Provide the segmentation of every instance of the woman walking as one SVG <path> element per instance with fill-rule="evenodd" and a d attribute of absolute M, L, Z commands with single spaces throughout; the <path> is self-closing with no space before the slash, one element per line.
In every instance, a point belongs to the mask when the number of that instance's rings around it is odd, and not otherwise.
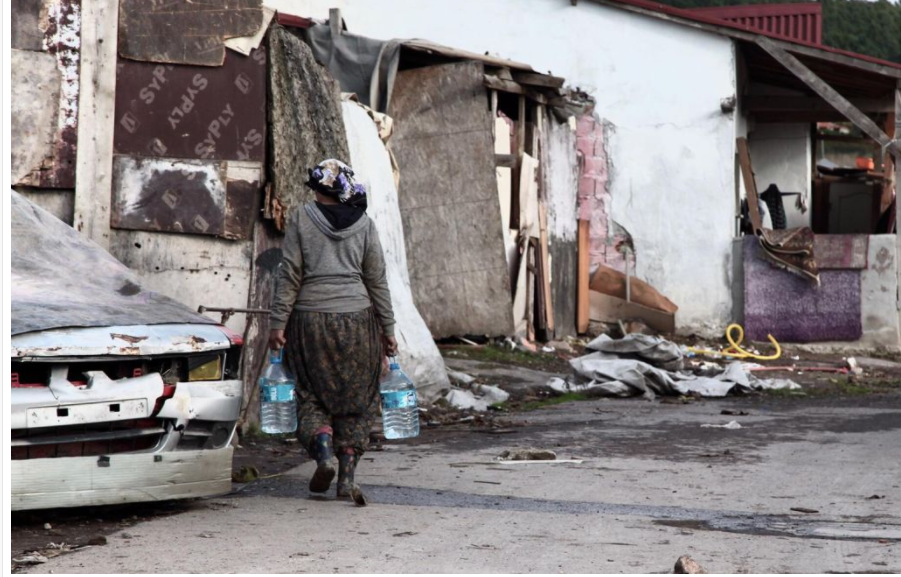
<path fill-rule="evenodd" d="M 308 185 L 316 194 L 316 201 L 297 208 L 289 219 L 270 319 L 270 348 L 276 350 L 285 347 L 286 362 L 297 381 L 298 423 L 297 437 L 318 465 L 308 487 L 312 493 L 327 493 L 335 476 L 333 453 L 338 457 L 337 497 L 363 499 L 354 482 L 354 472 L 360 457 L 367 448 L 373 419 L 377 412 L 379 384 L 383 355 L 396 356 L 395 324 L 382 249 L 374 223 L 366 215 L 367 200 L 365 187 L 355 183 L 353 170 L 340 161 L 328 158 L 309 171 Z"/>

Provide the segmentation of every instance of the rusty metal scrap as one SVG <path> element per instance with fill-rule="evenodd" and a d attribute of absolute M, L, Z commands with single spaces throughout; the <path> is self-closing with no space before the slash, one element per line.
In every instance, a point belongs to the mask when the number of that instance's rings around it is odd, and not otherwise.
<path fill-rule="evenodd" d="M 58 77 L 53 80 L 58 83 L 58 107 L 47 127 L 34 127 L 38 131 L 48 130 L 53 134 L 49 146 L 43 151 L 41 160 L 33 166 L 25 167 L 17 176 L 16 184 L 45 188 L 74 188 L 77 135 L 78 103 L 80 82 L 79 71 L 81 36 L 81 0 L 15 0 L 12 7 L 15 22 L 22 24 L 22 31 L 16 36 L 14 44 L 25 50 L 46 52 L 55 59 Z M 39 82 L 46 79 L 46 75 L 35 80 Z M 14 141 L 14 147 L 20 146 Z M 23 73 L 28 76 L 29 70 Z"/>
<path fill-rule="evenodd" d="M 206 0 L 201 3 L 188 0 L 121 0 L 119 14 L 119 54 L 125 58 L 142 61 L 175 64 L 190 64 L 206 66 L 221 66 L 225 58 L 225 39 L 255 35 L 262 25 L 262 0 Z"/>

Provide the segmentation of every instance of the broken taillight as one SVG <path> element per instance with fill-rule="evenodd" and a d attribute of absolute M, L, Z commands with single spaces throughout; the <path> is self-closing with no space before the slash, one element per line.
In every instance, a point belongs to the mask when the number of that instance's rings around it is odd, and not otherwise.
<path fill-rule="evenodd" d="M 220 325 L 218 328 L 225 334 L 229 341 L 233 346 L 243 346 L 243 336 L 233 331 L 224 325 Z"/>

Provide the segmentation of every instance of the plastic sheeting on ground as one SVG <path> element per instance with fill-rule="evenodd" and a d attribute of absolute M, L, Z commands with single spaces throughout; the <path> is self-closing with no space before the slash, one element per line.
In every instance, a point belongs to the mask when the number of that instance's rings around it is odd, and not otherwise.
<path fill-rule="evenodd" d="M 607 337 L 598 338 L 587 346 L 593 349 L 603 348 L 605 352 L 598 351 L 569 361 L 576 374 L 568 380 L 553 378 L 547 383 L 550 388 L 560 393 L 575 392 L 586 392 L 597 395 L 626 397 L 640 395 L 652 400 L 657 395 L 680 395 L 697 394 L 704 397 L 722 397 L 732 393 L 768 389 L 799 389 L 799 385 L 787 379 L 762 380 L 745 371 L 740 362 L 732 362 L 719 374 L 711 376 L 698 376 L 685 371 L 668 370 L 634 358 L 622 358 L 611 352 L 617 350 L 629 355 L 643 356 L 650 361 L 670 366 L 677 361 L 681 366 L 682 356 L 677 345 L 658 337 L 634 334 L 616 341 Z"/>
<path fill-rule="evenodd" d="M 388 282 L 396 321 L 396 335 L 399 345 L 399 359 L 403 369 L 416 385 L 421 399 L 427 401 L 434 400 L 440 390 L 450 386 L 443 359 L 414 303 L 409 280 L 402 222 L 390 159 L 385 146 L 372 119 L 364 108 L 354 102 L 345 101 L 341 104 L 350 153 L 350 163 L 361 182 L 365 183 L 369 192 L 367 213 L 377 227 L 386 262 Z"/>

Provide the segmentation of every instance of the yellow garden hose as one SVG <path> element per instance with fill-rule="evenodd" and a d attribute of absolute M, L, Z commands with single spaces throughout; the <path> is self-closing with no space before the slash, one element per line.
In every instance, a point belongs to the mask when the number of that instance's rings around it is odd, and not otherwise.
<path fill-rule="evenodd" d="M 688 350 L 696 354 L 725 356 L 738 359 L 744 359 L 749 358 L 757 360 L 775 360 L 780 358 L 782 353 L 780 345 L 772 335 L 768 334 L 768 338 L 775 348 L 775 352 L 770 355 L 761 355 L 752 353 L 743 349 L 739 344 L 743 341 L 744 335 L 743 328 L 737 324 L 730 324 L 726 330 L 726 338 L 731 346 L 721 351 L 700 349 L 689 347 Z M 737 331 L 737 337 L 732 336 L 734 331 Z"/>

